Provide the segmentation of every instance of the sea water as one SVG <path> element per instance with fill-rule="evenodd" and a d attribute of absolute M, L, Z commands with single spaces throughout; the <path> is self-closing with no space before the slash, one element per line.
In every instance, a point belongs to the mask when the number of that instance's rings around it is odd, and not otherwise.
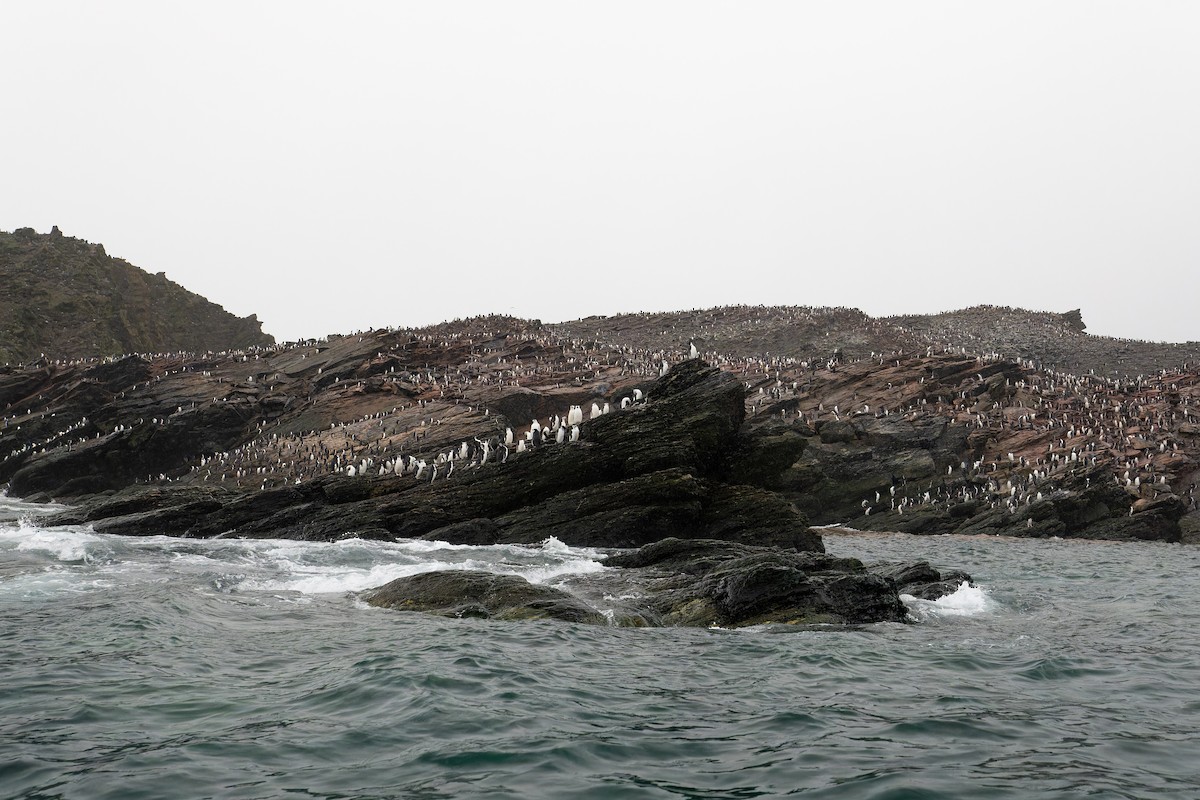
<path fill-rule="evenodd" d="M 470 547 L 428 542 L 197 540 L 106 536 L 84 528 L 39 526 L 36 507 L 0 497 L 0 798 L 751 798 L 1194 798 L 1200 795 L 1200 551 L 1166 544 L 826 533 L 829 552 L 869 560 L 923 559 L 972 572 L 976 583 L 934 603 L 906 597 L 911 624 L 727 630 L 626 628 L 445 618 L 368 607 L 358 593 L 397 577 L 431 569 L 484 569 L 569 588 L 574 577 L 600 571 L 603 552 L 561 545 Z"/>

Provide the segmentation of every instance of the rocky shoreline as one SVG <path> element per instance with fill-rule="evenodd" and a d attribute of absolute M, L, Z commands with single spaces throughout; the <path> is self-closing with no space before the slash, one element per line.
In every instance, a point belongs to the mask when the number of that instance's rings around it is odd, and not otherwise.
<path fill-rule="evenodd" d="M 1200 389 L 1195 373 L 1177 370 L 1126 382 L 1045 373 L 1013 360 L 948 352 L 876 353 L 855 360 L 838 350 L 821 359 L 730 357 L 692 340 L 677 351 L 647 350 L 595 339 L 565 338 L 537 322 L 480 317 L 420 331 L 381 331 L 251 350 L 28 364 L 0 369 L 0 477 L 14 496 L 71 503 L 50 524 L 87 524 L 100 533 L 321 540 L 423 538 L 462 544 L 537 543 L 552 536 L 569 545 L 633 550 L 664 541 L 723 543 L 720 559 L 709 547 L 701 561 L 655 578 L 661 591 L 628 613 L 625 624 L 703 624 L 900 619 L 897 583 L 846 560 L 826 560 L 816 524 L 840 522 L 861 530 L 1188 541 L 1194 528 L 1197 427 L 1192 411 Z M 731 600 L 720 593 L 739 581 L 772 586 L 760 605 Z M 529 614 L 465 600 L 435 607 L 496 616 Z M 528 592 L 490 579 L 462 591 L 483 598 Z M 934 575 L 924 583 L 951 592 L 958 582 Z M 617 559 L 622 575 L 644 572 Z"/>

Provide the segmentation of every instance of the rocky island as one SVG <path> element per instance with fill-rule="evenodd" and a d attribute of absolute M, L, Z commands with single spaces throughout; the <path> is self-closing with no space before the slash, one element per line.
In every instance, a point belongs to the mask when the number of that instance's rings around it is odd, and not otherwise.
<path fill-rule="evenodd" d="M 1196 363 L 1200 345 L 1154 345 L 1089 337 L 1078 314 L 1052 315 L 982 307 L 936 319 L 877 320 L 851 309 L 728 307 L 701 311 L 594 318 L 553 325 L 505 317 L 479 317 L 418 329 L 384 329 L 307 341 L 86 357 L 49 353 L 0 367 L 0 480 L 13 496 L 70 503 L 51 523 L 89 525 L 101 533 L 322 540 L 423 538 L 462 544 L 538 543 L 552 536 L 569 545 L 613 549 L 610 580 L 637 584 L 641 600 L 622 612 L 623 624 L 727 625 L 904 619 L 899 592 L 929 596 L 953 590 L 965 576 L 913 564 L 881 569 L 825 556 L 817 524 L 891 531 L 1190 541 L 1196 529 L 1195 476 L 1200 433 Z M 372 593 L 370 603 L 460 615 L 597 620 L 584 598 L 603 584 L 563 597 L 497 576 L 459 574 L 404 579 Z M 1127 373 L 1148 363 L 1162 364 L 1155 372 Z"/>

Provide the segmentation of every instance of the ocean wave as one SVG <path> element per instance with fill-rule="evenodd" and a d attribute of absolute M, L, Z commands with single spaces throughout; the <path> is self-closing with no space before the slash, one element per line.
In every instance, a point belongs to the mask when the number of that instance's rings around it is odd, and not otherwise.
<path fill-rule="evenodd" d="M 43 528 L 27 517 L 21 517 L 15 527 L 8 525 L 0 526 L 0 542 L 14 544 L 17 551 L 40 551 L 48 554 L 60 562 L 88 562 L 90 557 L 96 556 L 98 547 L 105 541 L 92 532 L 90 528 L 64 527 Z"/>

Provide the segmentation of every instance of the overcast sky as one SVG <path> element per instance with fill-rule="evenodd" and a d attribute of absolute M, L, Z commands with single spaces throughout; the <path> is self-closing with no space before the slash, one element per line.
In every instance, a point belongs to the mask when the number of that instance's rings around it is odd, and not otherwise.
<path fill-rule="evenodd" d="M 0 229 L 59 227 L 151 272 L 160 272 L 239 315 L 257 313 L 266 331 L 286 340 L 380 326 L 410 326 L 494 311 L 555 321 L 596 314 L 747 303 L 854 306 L 874 315 L 934 312 L 985 303 L 1058 311 L 1081 308 L 1092 333 L 1160 340 L 1200 341 L 1200 2 L 611 2 L 143 3 L 5 2 L 0 69 Z"/>

